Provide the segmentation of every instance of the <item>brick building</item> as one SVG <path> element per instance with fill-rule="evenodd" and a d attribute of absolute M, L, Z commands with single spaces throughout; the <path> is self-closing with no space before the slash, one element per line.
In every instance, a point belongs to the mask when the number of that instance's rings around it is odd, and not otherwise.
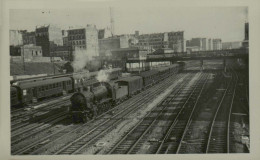
<path fill-rule="evenodd" d="M 36 34 L 36 45 L 42 47 L 43 56 L 47 57 L 51 56 L 50 53 L 56 46 L 62 46 L 63 44 L 62 34 L 61 29 L 52 25 L 50 25 L 46 26 L 36 27 L 35 36 Z"/>
<path fill-rule="evenodd" d="M 25 32 L 23 35 L 23 44 L 26 45 L 31 44 L 36 45 L 36 43 L 35 32 Z"/>
<path fill-rule="evenodd" d="M 51 52 L 52 57 L 59 57 L 63 60 L 68 61 L 72 60 L 72 50 L 70 46 L 58 46 L 54 48 Z"/>
<path fill-rule="evenodd" d="M 87 25 L 87 27 L 78 29 L 72 29 L 68 30 L 68 45 L 72 47 L 72 51 L 73 49 L 75 52 L 75 48 L 78 48 L 82 50 L 87 50 L 85 51 L 91 53 L 91 55 L 96 56 L 100 55 L 99 54 L 98 37 L 98 31 L 94 25 Z"/>

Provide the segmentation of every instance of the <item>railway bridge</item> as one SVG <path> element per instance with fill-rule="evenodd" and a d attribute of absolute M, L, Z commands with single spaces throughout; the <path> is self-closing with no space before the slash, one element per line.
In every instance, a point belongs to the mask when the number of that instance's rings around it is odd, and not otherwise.
<path fill-rule="evenodd" d="M 153 62 L 158 62 L 167 61 L 173 63 L 179 61 L 198 60 L 201 62 L 201 68 L 203 71 L 203 61 L 206 60 L 213 60 L 222 59 L 223 61 L 223 67 L 225 71 L 226 69 L 226 60 L 229 59 L 236 59 L 241 60 L 243 59 L 248 64 L 249 52 L 248 48 L 241 48 L 239 49 L 220 50 L 204 51 L 198 51 L 190 53 L 185 52 L 177 53 L 168 53 L 164 54 L 164 53 L 151 54 L 147 55 L 147 57 L 140 59 L 142 58 L 127 58 L 125 62 L 131 65 L 133 63 L 139 63 L 139 68 L 143 68 L 144 67 L 146 63 Z"/>

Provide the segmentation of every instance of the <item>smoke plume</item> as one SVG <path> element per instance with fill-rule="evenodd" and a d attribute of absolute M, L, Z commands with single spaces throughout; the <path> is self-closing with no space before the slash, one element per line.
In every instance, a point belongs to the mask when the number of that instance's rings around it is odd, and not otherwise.
<path fill-rule="evenodd" d="M 74 72 L 84 71 L 87 70 L 86 67 L 87 63 L 92 61 L 93 60 L 93 56 L 95 56 L 95 52 L 90 50 L 83 49 L 77 48 L 75 48 L 74 61 L 73 59 L 72 66 L 74 70 Z"/>
<path fill-rule="evenodd" d="M 96 78 L 99 82 L 108 82 L 109 81 L 109 77 L 110 71 L 108 70 L 100 70 L 97 75 Z"/>

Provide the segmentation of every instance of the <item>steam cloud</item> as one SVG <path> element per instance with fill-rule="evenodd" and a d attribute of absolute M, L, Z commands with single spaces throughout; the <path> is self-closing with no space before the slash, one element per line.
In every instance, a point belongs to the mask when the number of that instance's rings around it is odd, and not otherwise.
<path fill-rule="evenodd" d="M 85 50 L 77 48 L 75 48 L 74 61 L 72 62 L 72 66 L 74 70 L 74 72 L 80 72 L 80 74 L 74 74 L 74 76 L 80 79 L 84 77 L 90 78 L 89 77 L 89 69 L 86 69 L 86 66 L 87 64 L 92 62 L 92 64 L 94 63 L 93 58 L 94 55 L 95 57 L 95 52 L 90 50 Z M 108 82 L 109 80 L 109 76 L 112 71 L 112 69 L 109 69 L 105 70 L 101 70 L 97 73 L 96 78 L 99 82 Z"/>
<path fill-rule="evenodd" d="M 96 78 L 99 82 L 108 82 L 109 80 L 109 76 L 112 70 L 100 70 L 97 75 Z"/>
<path fill-rule="evenodd" d="M 90 50 L 75 48 L 74 61 L 72 62 L 72 66 L 74 70 L 74 72 L 84 71 L 87 63 L 93 60 L 93 56 L 95 56 L 95 52 Z"/>

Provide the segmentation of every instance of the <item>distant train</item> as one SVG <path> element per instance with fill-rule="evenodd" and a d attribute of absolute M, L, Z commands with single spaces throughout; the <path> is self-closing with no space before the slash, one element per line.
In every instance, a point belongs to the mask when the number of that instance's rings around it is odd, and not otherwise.
<path fill-rule="evenodd" d="M 105 83 L 97 83 L 94 85 L 87 88 L 82 92 L 75 93 L 70 97 L 71 105 L 69 108 L 69 114 L 71 118 L 72 118 L 74 122 L 81 122 L 81 121 L 85 122 L 99 114 L 104 112 L 108 110 L 113 106 L 123 101 L 129 97 L 164 79 L 171 75 L 175 74 L 184 68 L 184 63 L 180 63 L 178 64 L 174 64 L 166 67 L 162 67 L 148 71 L 142 72 L 140 74 L 127 77 Z"/>
<path fill-rule="evenodd" d="M 42 99 L 55 96 L 64 95 L 68 93 L 76 92 L 82 90 L 83 86 L 87 86 L 98 82 L 95 77 L 98 75 L 98 71 L 96 72 L 83 72 L 58 76 L 54 76 L 42 78 L 38 78 L 21 81 L 14 82 L 11 86 L 10 92 L 11 106 L 21 106 L 37 102 L 37 101 L 41 101 Z M 113 80 L 118 78 L 122 74 L 122 70 L 119 68 L 114 68 L 105 71 L 109 72 L 108 80 Z"/>

